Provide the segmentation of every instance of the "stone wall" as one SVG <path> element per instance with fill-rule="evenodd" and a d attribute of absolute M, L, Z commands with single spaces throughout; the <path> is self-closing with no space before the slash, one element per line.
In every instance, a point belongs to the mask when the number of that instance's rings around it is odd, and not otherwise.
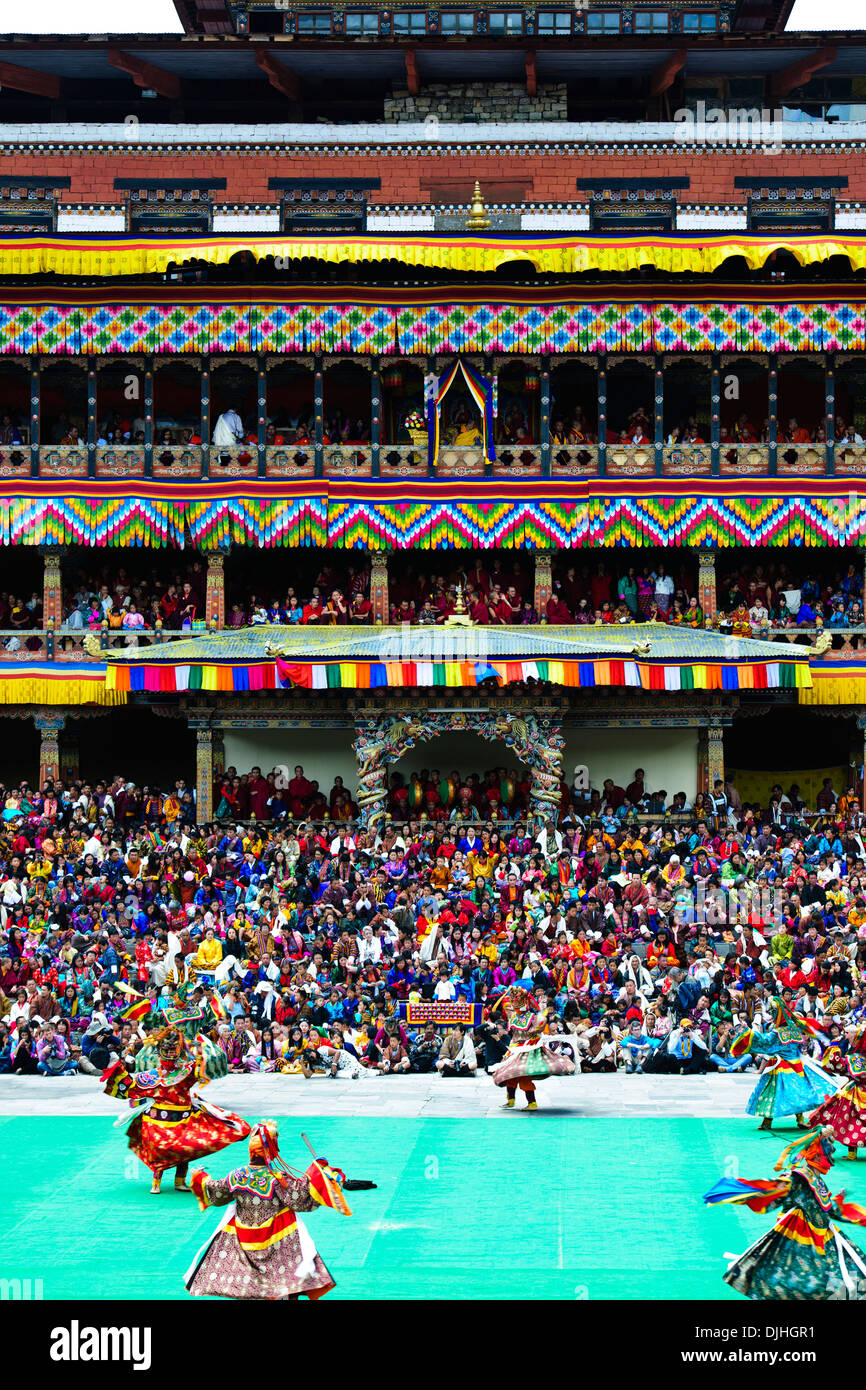
<path fill-rule="evenodd" d="M 384 108 L 384 122 L 422 122 L 433 116 L 444 122 L 540 122 L 563 121 L 567 120 L 567 96 L 565 84 L 539 85 L 536 97 L 528 96 L 524 87 L 518 84 L 481 82 L 464 85 L 435 84 L 422 88 L 416 97 L 404 89 L 397 89 L 391 98 L 386 98 Z"/>

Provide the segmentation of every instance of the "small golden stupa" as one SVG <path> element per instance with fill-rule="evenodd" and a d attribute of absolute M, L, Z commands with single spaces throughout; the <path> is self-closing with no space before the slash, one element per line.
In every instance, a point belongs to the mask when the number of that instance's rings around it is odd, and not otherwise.
<path fill-rule="evenodd" d="M 448 617 L 443 625 L 446 627 L 471 627 L 475 625 L 466 611 L 463 596 L 462 584 L 458 584 L 455 601 L 455 610 L 453 614 Z"/>
<path fill-rule="evenodd" d="M 465 224 L 467 231 L 482 231 L 490 228 L 490 221 L 480 187 L 480 183 L 476 180 L 468 217 Z"/>

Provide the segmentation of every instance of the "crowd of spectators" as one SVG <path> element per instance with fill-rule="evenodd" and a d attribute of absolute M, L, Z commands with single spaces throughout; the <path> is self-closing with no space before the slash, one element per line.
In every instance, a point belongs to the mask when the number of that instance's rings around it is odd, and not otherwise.
<path fill-rule="evenodd" d="M 717 578 L 718 610 L 714 618 L 704 613 L 698 597 L 696 566 L 686 553 L 632 562 L 634 551 L 619 563 L 563 558 L 555 569 L 551 594 L 540 614 L 535 607 L 535 575 L 531 557 L 468 553 L 420 565 L 415 559 L 392 562 L 389 575 L 389 621 L 394 624 L 441 625 L 457 611 L 465 612 L 476 625 L 587 625 L 656 622 L 748 636 L 824 629 L 846 633 L 864 628 L 863 564 L 854 562 L 821 571 L 770 557 L 729 567 L 719 562 Z M 200 631 L 206 623 L 206 564 L 198 555 L 181 565 L 133 571 L 108 565 L 81 567 L 64 575 L 64 629 L 97 629 Z M 227 579 L 226 628 L 262 625 L 373 625 L 369 564 L 333 564 L 330 559 L 317 568 L 292 567 L 292 581 L 270 582 L 244 573 Z M 43 627 L 43 596 L 35 592 L 0 592 L 0 630 L 31 630 Z"/>
<path fill-rule="evenodd" d="M 156 570 L 131 575 L 125 567 L 116 568 L 106 565 L 99 571 L 81 569 L 65 576 L 63 628 L 71 630 L 100 630 L 105 623 L 110 630 L 119 629 L 132 632 L 156 628 L 158 624 L 168 631 L 190 630 L 204 621 L 206 580 L 205 562 L 198 556 L 169 573 Z"/>
<path fill-rule="evenodd" d="M 809 1049 L 828 1067 L 839 1066 L 849 1045 L 848 1027 L 863 1021 L 866 980 L 866 857 L 862 815 L 853 788 L 835 789 L 827 779 L 813 811 L 807 812 L 795 788 L 776 787 L 765 805 L 743 804 L 734 787 L 717 783 L 709 800 L 647 793 L 640 768 L 626 788 L 608 778 L 596 794 L 575 789 L 566 812 L 540 829 L 522 820 L 412 817 L 373 836 L 355 821 L 251 818 L 197 825 L 194 798 L 182 779 L 167 793 L 136 787 L 119 775 L 103 783 L 0 788 L 0 1072 L 97 1075 L 113 1058 L 136 1052 L 138 1026 L 123 1019 L 131 988 L 149 997 L 155 1014 L 181 984 L 220 991 L 227 1016 L 215 1034 L 233 1070 L 356 1076 L 433 1070 L 459 1076 L 496 1063 L 508 1041 L 496 999 L 518 978 L 531 988 L 553 1034 L 571 1036 L 583 1071 L 692 1071 L 754 1066 L 730 1055 L 731 1036 L 743 1026 L 769 1027 L 776 998 L 820 1025 Z M 477 1005 L 470 1029 L 410 1026 L 400 1006 L 411 1000 Z M 666 810 L 637 813 L 654 802 Z"/>

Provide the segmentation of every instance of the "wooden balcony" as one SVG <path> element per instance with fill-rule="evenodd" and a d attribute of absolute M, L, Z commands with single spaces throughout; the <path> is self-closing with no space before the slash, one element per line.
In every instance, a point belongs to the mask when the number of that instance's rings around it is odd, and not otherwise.
<path fill-rule="evenodd" d="M 663 453 L 663 473 L 667 477 L 710 476 L 712 469 L 712 452 L 709 444 L 665 445 Z"/>
<path fill-rule="evenodd" d="M 655 469 L 655 452 L 653 444 L 640 445 L 616 443 L 607 445 L 607 471 L 609 476 L 628 477 L 653 476 Z"/>
<path fill-rule="evenodd" d="M 724 476 L 760 476 L 769 474 L 769 446 L 765 444 L 739 444 L 727 441 L 720 446 L 720 473 Z"/>
<path fill-rule="evenodd" d="M 88 452 L 85 444 L 77 445 L 40 445 L 39 450 L 39 477 L 44 478 L 86 478 L 88 471 Z"/>
<path fill-rule="evenodd" d="M 202 469 L 202 450 L 200 446 L 190 445 L 170 445 L 156 443 L 153 450 L 153 477 L 161 479 L 175 478 L 180 479 L 197 479 L 201 477 Z"/>
<path fill-rule="evenodd" d="M 145 472 L 145 450 L 143 445 L 96 446 L 96 478 L 116 478 L 143 477 Z"/>

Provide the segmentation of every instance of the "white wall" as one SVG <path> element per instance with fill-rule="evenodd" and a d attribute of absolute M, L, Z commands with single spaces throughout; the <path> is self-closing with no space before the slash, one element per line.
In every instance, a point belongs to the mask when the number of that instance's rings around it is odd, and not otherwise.
<path fill-rule="evenodd" d="M 318 781 L 320 789 L 328 796 L 336 775 L 340 775 L 350 789 L 355 790 L 356 761 L 352 748 L 354 730 L 348 727 L 344 729 L 226 730 L 225 735 L 225 765 L 235 765 L 239 773 L 249 772 L 252 766 L 259 765 L 265 777 L 275 765 L 286 764 L 292 777 L 295 764 L 301 763 L 308 779 Z"/>
<path fill-rule="evenodd" d="M 682 789 L 690 798 L 697 792 L 697 728 L 662 729 L 626 728 L 622 729 L 567 729 L 564 769 L 567 782 L 572 782 L 574 764 L 587 764 L 592 784 L 600 789 L 605 778 L 612 777 L 618 785 L 627 786 L 638 766 L 645 768 L 647 787 L 652 790 L 667 789 L 669 798 Z M 291 773 L 296 763 L 303 765 L 306 777 L 317 781 L 327 796 L 336 774 L 342 776 L 346 785 L 355 790 L 355 760 L 352 748 L 354 732 L 348 728 L 323 730 L 306 729 L 227 731 L 225 735 L 226 766 L 234 764 L 241 774 L 258 764 L 265 775 L 277 764 L 287 764 Z M 511 768 L 519 766 L 512 749 L 501 743 L 489 743 L 471 734 L 452 734 L 412 748 L 396 766 L 408 778 L 412 771 L 436 767 L 444 775 L 456 768 L 462 776 L 501 765 Z"/>
<path fill-rule="evenodd" d="M 564 769 L 567 782 L 571 784 L 575 763 L 588 766 L 591 785 L 600 790 L 605 779 L 610 776 L 618 786 L 626 787 L 632 780 L 635 769 L 641 766 L 645 771 L 645 784 L 649 790 L 666 789 L 669 801 L 677 791 L 685 791 L 689 799 L 697 792 L 698 730 L 694 728 L 671 728 L 575 729 L 566 729 Z"/>

